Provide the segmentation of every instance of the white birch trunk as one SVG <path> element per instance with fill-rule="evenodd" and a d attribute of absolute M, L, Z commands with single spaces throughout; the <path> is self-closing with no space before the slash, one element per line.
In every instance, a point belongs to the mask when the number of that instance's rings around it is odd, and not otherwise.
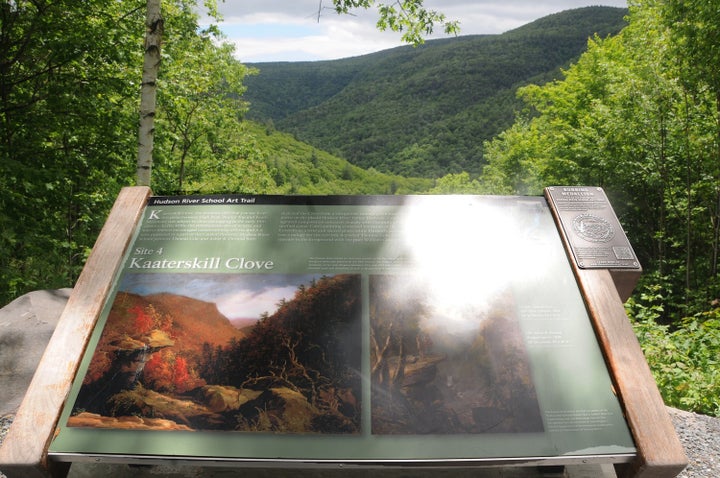
<path fill-rule="evenodd" d="M 154 121 L 156 105 L 157 78 L 161 60 L 161 41 L 163 30 L 163 21 L 161 13 L 161 0 L 147 0 L 146 32 L 144 61 L 143 68 L 141 91 L 138 157 L 137 158 L 137 186 L 150 186 L 153 157 Z"/>

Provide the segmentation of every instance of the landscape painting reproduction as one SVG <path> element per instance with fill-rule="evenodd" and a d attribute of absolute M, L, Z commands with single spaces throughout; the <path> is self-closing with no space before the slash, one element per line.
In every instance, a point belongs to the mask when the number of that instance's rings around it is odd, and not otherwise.
<path fill-rule="evenodd" d="M 157 430 L 214 430 L 223 431 L 335 434 L 360 434 L 361 307 L 359 275 L 322 276 L 267 274 L 126 274 L 121 281 L 68 422 L 69 427 Z"/>
<path fill-rule="evenodd" d="M 434 277 L 375 275 L 370 278 L 371 363 L 372 385 L 372 434 L 445 434 L 530 433 L 543 432 L 544 428 L 522 333 L 515 315 L 512 293 L 505 291 L 484 292 L 481 288 L 469 292 L 467 277 Z"/>

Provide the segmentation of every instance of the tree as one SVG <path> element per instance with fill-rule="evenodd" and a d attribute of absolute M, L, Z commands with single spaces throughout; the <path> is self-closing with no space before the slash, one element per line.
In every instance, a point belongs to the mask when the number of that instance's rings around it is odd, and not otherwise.
<path fill-rule="evenodd" d="M 132 183 L 136 162 L 138 85 L 141 77 L 142 51 L 136 46 L 142 42 L 143 7 L 111 0 L 89 0 L 81 3 L 62 0 L 38 2 L 25 0 L 1 3 L 0 8 L 0 302 L 4 303 L 29 289 L 67 287 L 74 282 L 120 187 Z M 166 0 L 168 22 L 174 22 L 179 11 L 188 19 L 195 10 L 194 0 Z M 173 35 L 181 38 L 199 36 L 197 22 L 185 21 L 173 23 Z"/>
<path fill-rule="evenodd" d="M 378 17 L 377 28 L 383 31 L 389 29 L 396 32 L 403 32 L 402 38 L 404 42 L 416 45 L 422 44 L 425 36 L 433 33 L 436 24 L 440 24 L 446 34 L 457 34 L 459 30 L 459 21 L 448 21 L 445 15 L 434 10 L 427 10 L 423 5 L 424 0 L 400 0 L 390 3 L 378 3 L 373 0 L 333 0 L 337 13 L 346 14 L 353 8 L 369 8 L 377 3 Z"/>
<path fill-rule="evenodd" d="M 154 137 L 154 120 L 156 104 L 157 81 L 161 58 L 161 44 L 164 22 L 161 12 L 161 0 L 147 0 L 145 51 L 144 56 L 141 88 L 140 117 L 138 140 L 137 185 L 149 187 L 152 167 L 152 156 Z"/>
<path fill-rule="evenodd" d="M 449 174 L 437 180 L 435 185 L 429 192 L 432 194 L 478 194 L 482 193 L 482 188 L 479 181 L 475 179 L 471 179 L 469 174 L 466 172 L 456 174 Z"/>
<path fill-rule="evenodd" d="M 160 0 L 147 0 L 145 53 L 143 71 L 137 165 L 137 184 L 149 186 L 152 168 L 156 109 L 156 93 L 161 54 L 161 44 L 164 22 L 161 12 Z M 437 23 L 442 25 L 447 34 L 457 34 L 460 24 L 456 21 L 448 21 L 444 14 L 424 8 L 422 0 L 404 0 L 391 3 L 377 3 L 379 18 L 377 25 L 378 29 L 402 32 L 403 41 L 416 45 L 422 44 L 424 35 L 432 34 Z M 193 122 L 194 108 L 201 103 L 192 103 L 184 113 L 184 118 L 175 118 L 182 136 L 179 138 L 181 153 L 178 190 L 182 190 L 188 150 L 199 136 L 189 130 Z M 333 0 L 336 12 L 344 15 L 354 8 L 369 8 L 375 4 L 375 0 Z M 205 5 L 212 15 L 218 18 L 215 0 L 206 0 Z M 227 80 L 226 85 L 241 85 Z M 227 91 L 225 95 L 232 95 L 233 91 Z M 177 100 L 182 101 L 184 97 L 178 96 Z"/>
<path fill-rule="evenodd" d="M 712 196 L 704 205 L 708 210 L 710 222 L 712 226 L 712 255 L 710 259 L 712 277 L 716 277 L 718 273 L 718 261 L 720 250 L 720 50 L 717 45 L 720 38 L 720 11 L 714 3 L 698 0 L 670 0 L 664 3 L 663 15 L 672 35 L 672 43 L 681 72 L 682 83 L 691 95 L 691 100 L 700 106 L 704 103 L 703 97 L 709 97 L 714 104 L 711 110 L 701 109 L 714 123 L 714 138 L 706 151 L 701 158 L 713 165 L 708 172 L 715 180 L 710 192 Z"/>
<path fill-rule="evenodd" d="M 485 146 L 488 163 L 481 178 L 486 190 L 502 193 L 540 194 L 543 186 L 555 184 L 579 184 L 600 185 L 606 189 L 647 271 L 645 280 L 663 284 L 666 317 L 673 317 L 677 311 L 701 307 L 704 301 L 717 297 L 717 272 L 714 265 L 717 252 L 718 150 L 718 121 L 715 92 L 709 86 L 715 66 L 699 67 L 704 61 L 699 55 L 686 64 L 686 57 L 677 48 L 679 41 L 660 3 L 631 7 L 628 26 L 616 37 L 591 39 L 586 52 L 565 72 L 563 80 L 518 90 L 528 107 L 514 126 Z M 696 67 L 709 69 L 706 81 L 687 72 Z"/>
<path fill-rule="evenodd" d="M 243 119 L 248 104 L 241 98 L 245 88 L 242 83 L 245 76 L 254 72 L 233 58 L 233 48 L 226 44 L 218 44 L 219 38 L 214 30 L 198 30 L 196 13 L 169 4 L 166 8 L 168 16 L 166 23 L 166 43 L 163 56 L 163 74 L 159 81 L 160 87 L 157 96 L 160 107 L 155 116 L 156 133 L 155 137 L 157 170 L 154 179 L 154 190 L 180 193 L 206 191 L 222 183 L 214 180 L 224 176 L 225 190 L 252 192 L 248 179 L 253 177 L 252 171 L 262 168 L 262 157 L 253 151 L 254 144 L 244 132 Z M 266 178 L 257 177 L 258 181 L 270 189 L 269 171 Z M 247 169 L 247 178 L 234 166 L 241 162 Z M 193 28 L 198 32 L 194 36 L 185 33 Z M 244 188 L 237 182 L 240 177 L 244 179 Z"/>
<path fill-rule="evenodd" d="M 139 17 L 139 11 L 122 2 L 95 0 L 80 3 L 58 0 L 50 2 L 13 1 L 0 4 L 0 301 L 8 300 L 20 293 L 34 288 L 67 286 L 77 274 L 104 218 L 103 212 L 111 206 L 115 192 L 132 177 L 132 159 L 127 153 L 134 150 L 135 136 L 126 133 L 136 125 L 134 110 L 137 53 L 125 47 L 136 42 L 137 36 L 132 27 Z"/>
<path fill-rule="evenodd" d="M 370 282 L 370 310 L 371 374 L 374 386 L 382 387 L 389 392 L 400 389 L 404 379 L 409 354 L 423 355 L 420 321 L 427 315 L 427 304 L 423 297 L 425 285 L 421 282 L 413 282 L 396 284 L 398 278 L 394 276 L 373 276 Z"/>
<path fill-rule="evenodd" d="M 187 362 L 182 356 L 176 356 L 173 366 L 172 375 L 172 382 L 174 389 L 177 393 L 184 393 L 187 389 L 191 376 L 188 370 Z"/>

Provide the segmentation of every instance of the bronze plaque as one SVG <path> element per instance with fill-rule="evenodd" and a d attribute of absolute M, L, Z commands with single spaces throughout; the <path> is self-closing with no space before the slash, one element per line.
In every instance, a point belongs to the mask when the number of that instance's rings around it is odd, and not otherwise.
<path fill-rule="evenodd" d="M 598 187 L 576 187 L 556 186 L 545 189 L 550 205 L 555 211 L 568 242 L 577 265 L 585 269 L 599 268 L 616 269 L 640 269 L 640 264 L 602 188 Z"/>

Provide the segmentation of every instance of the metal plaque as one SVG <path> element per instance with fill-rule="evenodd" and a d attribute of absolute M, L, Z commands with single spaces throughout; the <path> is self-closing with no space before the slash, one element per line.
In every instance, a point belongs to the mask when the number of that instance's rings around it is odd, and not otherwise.
<path fill-rule="evenodd" d="M 578 267 L 585 269 L 640 269 L 640 264 L 613 210 L 603 189 L 599 187 L 575 187 L 555 186 L 546 189 L 550 205 L 555 211 Z"/>

